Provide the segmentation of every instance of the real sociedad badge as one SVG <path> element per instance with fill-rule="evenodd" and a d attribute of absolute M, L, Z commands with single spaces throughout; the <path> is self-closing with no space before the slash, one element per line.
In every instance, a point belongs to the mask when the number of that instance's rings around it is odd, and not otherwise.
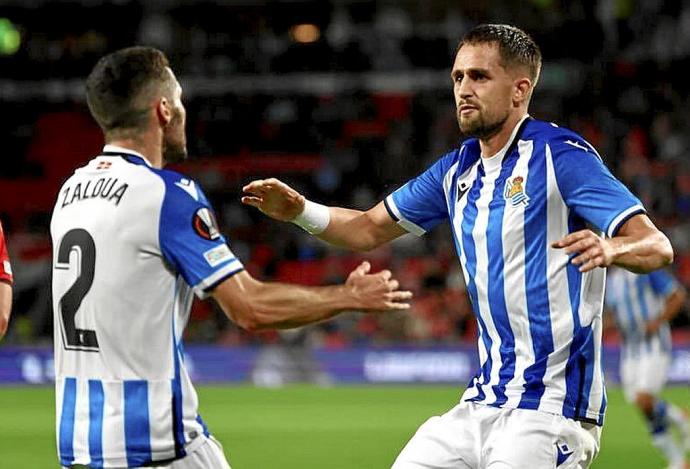
<path fill-rule="evenodd" d="M 506 182 L 504 194 L 506 201 L 510 201 L 513 206 L 517 206 L 522 203 L 524 206 L 528 206 L 530 200 L 523 187 L 524 179 L 522 176 L 517 176 L 512 179 L 512 182 L 509 178 Z"/>

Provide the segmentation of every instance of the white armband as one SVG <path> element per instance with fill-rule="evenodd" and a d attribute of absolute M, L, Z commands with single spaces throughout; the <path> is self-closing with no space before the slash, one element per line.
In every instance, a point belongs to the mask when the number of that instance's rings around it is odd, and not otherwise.
<path fill-rule="evenodd" d="M 320 204 L 305 200 L 305 205 L 303 211 L 293 219 L 290 221 L 299 226 L 311 234 L 314 235 L 322 233 L 327 227 L 330 221 L 329 207 Z"/>

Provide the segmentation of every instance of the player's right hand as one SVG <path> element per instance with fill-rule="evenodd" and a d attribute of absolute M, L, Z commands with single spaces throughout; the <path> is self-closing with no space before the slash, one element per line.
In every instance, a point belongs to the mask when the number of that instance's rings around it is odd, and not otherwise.
<path fill-rule="evenodd" d="M 408 309 L 410 306 L 409 301 L 412 297 L 412 292 L 399 290 L 399 282 L 392 278 L 392 273 L 388 270 L 383 270 L 374 274 L 369 273 L 371 267 L 369 262 L 364 261 L 355 269 L 349 275 L 345 285 L 360 304 L 362 309 L 374 311 L 397 310 Z"/>
<path fill-rule="evenodd" d="M 241 198 L 242 203 L 258 208 L 263 213 L 270 217 L 280 221 L 291 221 L 304 210 L 305 202 L 305 198 L 299 193 L 283 182 L 275 178 L 268 178 L 270 179 L 256 180 L 251 182 L 243 187 L 243 192 L 246 194 Z"/>

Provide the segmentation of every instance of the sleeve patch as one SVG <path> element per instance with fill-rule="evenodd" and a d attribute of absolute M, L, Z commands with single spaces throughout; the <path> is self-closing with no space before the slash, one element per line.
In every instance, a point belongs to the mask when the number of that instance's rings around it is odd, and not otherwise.
<path fill-rule="evenodd" d="M 195 232 L 204 239 L 209 240 L 216 240 L 221 236 L 216 219 L 212 211 L 206 207 L 202 207 L 197 210 L 193 216 L 192 225 Z"/>
<path fill-rule="evenodd" d="M 208 263 L 211 267 L 215 267 L 223 263 L 234 259 L 234 255 L 226 244 L 222 244 L 204 252 L 204 257 Z"/>

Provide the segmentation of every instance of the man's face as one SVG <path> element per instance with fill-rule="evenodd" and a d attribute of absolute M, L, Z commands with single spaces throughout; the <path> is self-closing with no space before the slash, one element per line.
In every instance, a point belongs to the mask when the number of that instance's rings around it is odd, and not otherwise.
<path fill-rule="evenodd" d="M 457 119 L 462 134 L 467 137 L 489 138 L 499 132 L 508 118 L 511 109 L 513 105 L 512 99 L 515 83 L 515 79 L 501 64 L 498 45 L 489 43 L 475 44 L 469 44 L 463 45 L 457 54 L 452 71 L 452 77 L 454 84 L 454 93 L 457 111 Z"/>
<path fill-rule="evenodd" d="M 173 73 L 173 90 L 171 106 L 173 115 L 172 118 L 164 130 L 163 141 L 163 158 L 166 164 L 174 163 L 182 161 L 187 158 L 186 138 L 185 128 L 186 122 L 186 111 L 181 101 L 182 89 L 179 83 Z"/>

